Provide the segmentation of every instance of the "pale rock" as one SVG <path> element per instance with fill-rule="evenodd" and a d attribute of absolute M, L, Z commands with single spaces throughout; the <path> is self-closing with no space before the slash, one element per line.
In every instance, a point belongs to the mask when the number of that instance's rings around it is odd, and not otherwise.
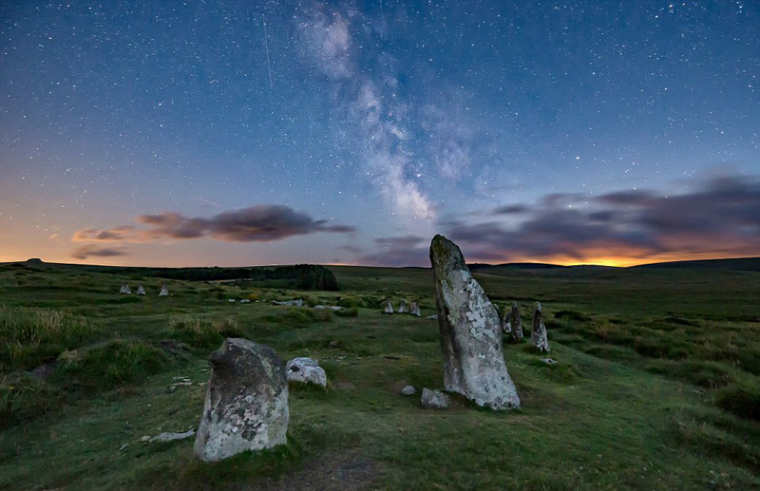
<path fill-rule="evenodd" d="M 286 369 L 287 377 L 288 381 L 307 383 L 311 383 L 325 388 L 327 384 L 327 378 L 324 369 L 320 367 L 317 361 L 311 358 L 305 357 L 298 357 L 287 362 Z"/>
<path fill-rule="evenodd" d="M 499 315 L 480 285 L 471 275 L 460 249 L 452 242 L 440 235 L 436 235 L 431 242 L 430 257 L 433 269 L 441 344 L 444 360 L 444 387 L 446 391 L 458 393 L 479 405 L 498 410 L 520 407 L 520 400 L 505 363 L 502 345 L 502 334 Z"/>
<path fill-rule="evenodd" d="M 169 296 L 169 294 L 168 289 L 166 285 L 162 285 L 159 295 L 161 297 L 165 296 Z"/>
<path fill-rule="evenodd" d="M 408 396 L 413 395 L 417 392 L 416 391 L 415 387 L 411 385 L 406 385 L 401 391 L 401 395 Z"/>
<path fill-rule="evenodd" d="M 195 433 L 195 429 L 191 429 L 185 432 L 173 433 L 175 432 L 165 432 L 150 438 L 149 442 L 166 442 L 171 441 L 180 440 L 192 437 Z"/>
<path fill-rule="evenodd" d="M 401 300 L 397 311 L 399 313 L 406 313 L 408 310 L 408 305 L 406 300 Z"/>
<path fill-rule="evenodd" d="M 423 388 L 420 401 L 423 408 L 438 409 L 444 409 L 448 408 L 450 404 L 450 400 L 449 396 L 438 390 L 432 390 L 427 388 Z"/>
<path fill-rule="evenodd" d="M 146 292 L 143 286 L 141 285 L 139 285 L 136 294 L 139 295 L 146 295 Z"/>

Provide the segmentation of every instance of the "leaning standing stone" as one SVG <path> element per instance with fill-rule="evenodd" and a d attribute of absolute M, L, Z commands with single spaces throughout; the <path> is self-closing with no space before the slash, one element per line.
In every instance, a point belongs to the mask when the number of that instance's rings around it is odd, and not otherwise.
<path fill-rule="evenodd" d="M 498 410 L 519 407 L 520 401 L 515 386 L 508 373 L 502 349 L 502 336 L 499 316 L 496 310 L 477 281 L 472 277 L 459 248 L 452 242 L 439 234 L 433 238 L 430 248 L 430 257 L 433 268 L 441 346 L 444 358 L 444 384 L 447 391 L 459 393 L 481 406 Z"/>
<path fill-rule="evenodd" d="M 531 339 L 531 343 L 540 351 L 546 353 L 550 351 L 548 340 L 547 331 L 543 321 L 541 302 L 536 302 L 533 320 Z"/>
<path fill-rule="evenodd" d="M 518 342 L 522 341 L 524 337 L 519 309 L 516 301 L 512 303 L 510 318 L 511 332 L 512 340 Z"/>
<path fill-rule="evenodd" d="M 286 443 L 286 434 L 289 420 L 288 401 L 288 388 L 284 363 L 270 347 L 239 338 L 227 338 L 219 349 L 211 354 L 212 373 L 206 394 L 203 413 L 194 446 L 195 455 L 203 461 L 218 461 L 248 450 L 259 450 Z"/>

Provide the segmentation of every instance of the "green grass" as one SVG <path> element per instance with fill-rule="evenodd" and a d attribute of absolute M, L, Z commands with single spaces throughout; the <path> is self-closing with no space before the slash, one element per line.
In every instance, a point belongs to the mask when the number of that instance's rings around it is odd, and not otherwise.
<path fill-rule="evenodd" d="M 424 318 L 435 310 L 430 270 L 332 267 L 342 289 L 337 292 L 302 291 L 221 283 L 168 281 L 171 298 L 119 296 L 119 284 L 141 282 L 152 292 L 163 281 L 67 267 L 6 265 L 0 271 L 0 489 L 237 489 L 242 488 L 519 489 L 743 489 L 760 487 L 760 304 L 760 273 L 677 270 L 500 270 L 477 276 L 490 296 L 501 305 L 517 299 L 528 335 L 533 300 L 543 301 L 555 366 L 546 364 L 524 344 L 504 344 L 507 365 L 522 398 L 521 410 L 497 413 L 480 409 L 456 396 L 449 411 L 421 410 L 418 398 L 398 395 L 404 384 L 440 389 L 443 381 L 437 322 Z M 206 358 L 226 336 L 242 336 L 274 347 L 283 359 L 306 355 L 318 359 L 328 374 L 328 389 L 291 386 L 288 445 L 265 452 L 247 453 L 217 464 L 200 463 L 192 455 L 192 439 L 160 444 L 141 441 L 143 436 L 197 427 L 210 370 Z M 424 317 L 381 314 L 383 299 L 420 301 Z M 269 301 L 301 297 L 309 304 L 343 305 L 338 312 L 271 305 Z M 253 298 L 250 304 L 228 303 L 226 298 Z M 193 383 L 177 385 L 180 376 Z"/>

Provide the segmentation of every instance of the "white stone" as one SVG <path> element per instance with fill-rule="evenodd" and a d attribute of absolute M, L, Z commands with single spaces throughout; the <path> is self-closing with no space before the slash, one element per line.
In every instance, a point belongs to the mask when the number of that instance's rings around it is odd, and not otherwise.
<path fill-rule="evenodd" d="M 159 295 L 160 296 L 169 296 L 168 287 L 167 289 L 166 285 L 162 285 Z"/>
<path fill-rule="evenodd" d="M 122 285 L 120 288 L 120 293 L 123 294 L 127 294 L 127 295 L 131 294 L 131 290 L 129 286 L 127 285 Z"/>
<path fill-rule="evenodd" d="M 413 395 L 417 392 L 416 391 L 415 387 L 411 385 L 406 385 L 401 391 L 401 395 L 408 396 Z"/>
<path fill-rule="evenodd" d="M 139 295 L 146 295 L 146 292 L 143 286 L 141 285 L 139 285 L 136 294 Z"/>
<path fill-rule="evenodd" d="M 286 369 L 287 378 L 289 382 L 313 383 L 322 387 L 326 387 L 327 383 L 327 379 L 325 371 L 319 365 L 317 361 L 307 357 L 298 357 L 287 362 Z"/>
<path fill-rule="evenodd" d="M 458 247 L 443 236 L 436 235 L 430 245 L 430 256 L 433 269 L 441 344 L 444 360 L 444 386 L 446 391 L 458 393 L 479 405 L 498 410 L 520 407 L 520 400 L 513 382 L 507 370 L 502 347 L 502 333 L 499 315 L 481 287 L 471 274 Z"/>
<path fill-rule="evenodd" d="M 295 306 L 302 307 L 304 302 L 303 303 L 303 299 L 298 298 L 300 299 L 296 299 L 285 301 L 273 301 L 271 302 L 275 305 L 292 306 Z"/>
<path fill-rule="evenodd" d="M 288 399 L 288 387 L 284 363 L 270 347 L 239 338 L 228 338 L 211 356 L 212 371 L 206 394 L 203 413 L 196 437 L 194 448 L 195 455 L 203 461 L 218 461 L 248 450 L 258 450 L 273 447 L 285 443 L 289 420 Z"/>
<path fill-rule="evenodd" d="M 185 432 L 174 433 L 170 432 L 165 432 L 150 438 L 150 442 L 164 442 L 184 439 L 192 437 L 195 433 L 195 429 L 191 429 Z"/>
<path fill-rule="evenodd" d="M 440 391 L 423 388 L 420 403 L 423 408 L 442 409 L 448 408 L 450 404 L 450 399 L 447 395 Z"/>

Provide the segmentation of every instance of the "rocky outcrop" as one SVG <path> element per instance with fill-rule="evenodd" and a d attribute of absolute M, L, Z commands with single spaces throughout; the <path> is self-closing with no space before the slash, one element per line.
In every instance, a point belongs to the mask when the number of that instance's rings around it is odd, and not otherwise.
<path fill-rule="evenodd" d="M 420 401 L 422 408 L 431 409 L 445 409 L 449 407 L 450 403 L 450 399 L 447 395 L 440 391 L 423 388 Z"/>
<path fill-rule="evenodd" d="M 509 321 L 511 331 L 510 335 L 513 341 L 517 342 L 521 342 L 524 337 L 521 320 L 520 314 L 517 302 L 512 302 L 512 303 Z"/>
<path fill-rule="evenodd" d="M 239 338 L 227 338 L 219 349 L 211 355 L 212 372 L 206 394 L 203 413 L 194 446 L 195 455 L 203 461 L 218 461 L 247 450 L 259 450 L 286 443 L 286 434 L 289 420 L 288 401 L 288 387 L 284 363 L 270 347 Z"/>
<path fill-rule="evenodd" d="M 519 407 L 520 401 L 515 386 L 508 373 L 503 355 L 500 319 L 496 310 L 477 281 L 472 277 L 459 248 L 452 242 L 439 234 L 433 238 L 430 248 L 430 257 L 433 268 L 441 346 L 444 359 L 444 386 L 447 391 L 459 393 L 479 405 L 498 410 Z"/>
<path fill-rule="evenodd" d="M 325 388 L 327 384 L 327 379 L 325 371 L 321 368 L 316 360 L 306 357 L 299 357 L 288 361 L 286 366 L 287 380 L 295 382 L 310 383 L 318 385 Z"/>
<path fill-rule="evenodd" d="M 531 338 L 531 343 L 540 351 L 546 353 L 550 352 L 547 331 L 543 321 L 542 306 L 540 302 L 536 302 L 533 319 Z"/>

